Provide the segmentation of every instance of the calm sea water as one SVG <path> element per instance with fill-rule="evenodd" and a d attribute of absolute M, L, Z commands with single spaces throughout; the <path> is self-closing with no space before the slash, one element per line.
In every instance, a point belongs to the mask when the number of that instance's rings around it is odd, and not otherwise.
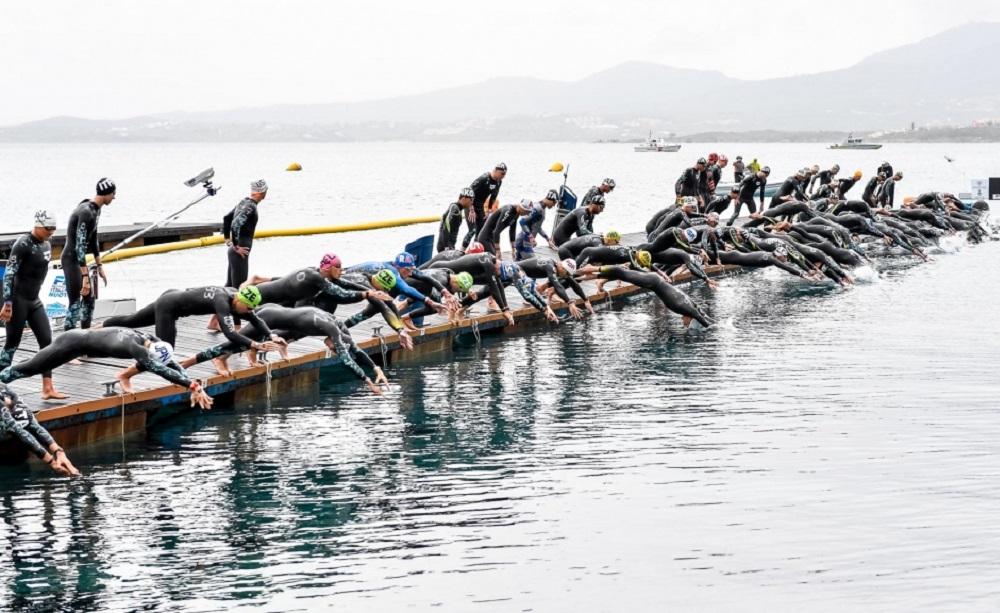
<path fill-rule="evenodd" d="M 695 287 L 691 295 L 724 323 L 708 331 L 685 335 L 676 317 L 648 298 L 560 328 L 497 337 L 442 357 L 391 368 L 392 393 L 377 400 L 352 383 L 327 380 L 317 394 L 179 417 L 140 436 L 73 452 L 86 477 L 72 481 L 51 477 L 37 464 L 0 469 L 0 607 L 77 610 L 347 610 L 564 611 L 689 610 L 995 610 L 1000 600 L 1000 463 L 1000 419 L 997 415 L 1000 294 L 991 276 L 1000 264 L 1000 245 L 994 243 L 936 255 L 928 265 L 890 258 L 851 289 L 812 287 L 772 270 L 726 279 L 717 292 Z M 428 173 L 408 189 L 399 184 L 411 164 L 430 165 L 400 144 L 392 167 L 372 163 L 360 182 L 415 195 L 444 180 Z M 620 188 L 622 230 L 636 227 L 676 172 L 645 178 L 646 199 Z M 629 151 L 599 162 L 600 146 L 572 146 L 593 153 L 591 174 L 623 177 L 638 164 L 667 164 Z M 137 270 L 155 270 L 157 284 L 174 275 L 199 279 L 204 271 L 163 258 L 155 269 L 136 259 Z M 327 239 L 384 254 L 401 234 Z M 265 262 L 284 271 L 321 244 L 304 241 Z M 339 198 L 323 201 L 333 221 L 366 213 Z M 504 153 L 479 144 L 468 176 Z M 539 190 L 554 155 L 534 144 Z M 276 164 L 291 157 L 262 146 Z M 469 152 L 449 155 L 469 169 Z M 448 150 L 422 145 L 428 159 Z M 447 201 L 447 191 L 425 197 Z"/>

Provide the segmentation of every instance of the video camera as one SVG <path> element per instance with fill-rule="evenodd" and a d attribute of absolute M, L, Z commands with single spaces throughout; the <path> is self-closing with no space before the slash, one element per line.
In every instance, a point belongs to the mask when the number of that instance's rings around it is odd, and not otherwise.
<path fill-rule="evenodd" d="M 214 196 L 222 187 L 214 187 L 211 181 L 215 174 L 214 168 L 208 168 L 200 173 L 196 176 L 184 182 L 185 185 L 189 187 L 193 187 L 201 183 L 207 191 L 209 195 Z"/>

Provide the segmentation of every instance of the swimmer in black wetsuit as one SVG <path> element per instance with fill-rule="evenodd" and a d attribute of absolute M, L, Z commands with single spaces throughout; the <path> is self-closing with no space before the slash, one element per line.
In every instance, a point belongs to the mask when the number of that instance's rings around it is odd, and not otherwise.
<path fill-rule="evenodd" d="M 0 372 L 0 382 L 6 383 L 52 370 L 82 356 L 93 358 L 113 358 L 135 360 L 139 367 L 177 385 L 191 390 L 191 406 L 197 405 L 206 409 L 211 407 L 213 401 L 204 391 L 200 383 L 191 379 L 186 372 L 174 359 L 172 346 L 150 334 L 132 329 L 115 327 L 103 327 L 87 330 L 69 331 L 57 337 L 52 344 L 37 353 L 30 359 L 16 364 Z M 114 375 L 121 384 L 124 393 L 132 393 L 130 369 L 137 369 L 130 367 Z"/>
<path fill-rule="evenodd" d="M 90 328 L 95 300 L 95 292 L 96 288 L 92 288 L 86 257 L 88 250 L 93 256 L 95 269 L 106 286 L 107 278 L 100 260 L 100 247 L 98 239 L 98 223 L 102 207 L 109 205 L 116 197 L 116 186 L 109 178 L 102 178 L 97 183 L 95 196 L 91 199 L 81 201 L 71 215 L 67 224 L 66 243 L 62 252 L 61 261 L 63 267 L 68 301 L 68 309 L 63 328 L 69 330 L 77 327 Z"/>
<path fill-rule="evenodd" d="M 582 236 L 593 233 L 593 221 L 595 216 L 603 211 L 605 207 L 605 201 L 603 196 L 598 195 L 585 207 L 578 207 L 565 216 L 557 225 L 553 231 L 552 238 L 555 244 L 559 246 L 568 241 L 575 235 Z"/>
<path fill-rule="evenodd" d="M 647 241 L 653 241 L 661 234 L 672 228 L 686 228 L 691 227 L 704 221 L 704 216 L 698 210 L 698 202 L 695 198 L 686 196 L 681 198 L 681 202 L 677 208 L 661 217 L 659 222 L 653 230 L 647 234 Z"/>
<path fill-rule="evenodd" d="M 463 248 L 469 244 L 480 232 L 486 220 L 487 216 L 492 210 L 498 199 L 499 190 L 507 172 L 507 167 L 505 163 L 501 162 L 495 165 L 494 169 L 479 176 L 470 186 L 474 193 L 472 207 L 467 217 L 469 229 L 463 240 Z"/>
<path fill-rule="evenodd" d="M 0 310 L 0 321 L 6 324 L 6 339 L 0 358 L 0 370 L 10 365 L 22 338 L 25 325 L 29 326 L 40 348 L 48 346 L 52 339 L 52 333 L 46 309 L 39 296 L 41 287 L 46 279 L 51 259 L 51 247 L 49 241 L 56 228 L 56 219 L 49 211 L 41 210 L 35 213 L 34 229 L 16 240 L 11 249 L 3 278 L 3 306 Z M 66 399 L 67 395 L 55 389 L 50 371 L 43 374 L 41 398 L 45 400 L 54 399 Z"/>
<path fill-rule="evenodd" d="M 644 272 L 619 266 L 604 266 L 599 268 L 589 267 L 582 272 L 595 275 L 603 279 L 624 281 L 654 292 L 665 306 L 672 311 L 681 315 L 685 326 L 689 326 L 692 320 L 698 321 L 702 326 L 709 327 L 715 322 L 701 311 L 688 295 L 668 283 L 660 276 L 653 272 Z"/>
<path fill-rule="evenodd" d="M 233 320 L 237 315 L 251 323 L 258 329 L 270 332 L 266 325 L 256 317 L 252 310 L 261 304 L 261 291 L 252 285 L 247 285 L 239 290 L 212 286 L 179 290 L 168 290 L 153 302 L 134 314 L 109 318 L 103 322 L 103 326 L 112 327 L 141 328 L 155 325 L 155 335 L 171 346 L 175 346 L 177 333 L 176 323 L 179 318 L 197 315 L 216 315 L 222 332 L 227 340 L 246 349 L 263 349 L 263 345 L 235 331 Z M 279 336 L 269 334 L 271 340 L 266 344 L 270 349 L 285 342 Z M 130 378 L 141 371 L 135 367 L 129 367 L 123 377 Z"/>
<path fill-rule="evenodd" d="M 39 424 L 33 413 L 21 400 L 15 392 L 4 384 L 0 384 L 0 440 L 9 435 L 20 441 L 27 449 L 58 474 L 65 476 L 79 476 L 80 474 L 63 450 L 44 427 Z"/>
<path fill-rule="evenodd" d="M 728 194 L 716 197 L 707 204 L 705 210 L 705 214 L 714 213 L 720 215 L 726 211 L 731 205 L 738 206 L 740 185 L 733 185 Z"/>
<path fill-rule="evenodd" d="M 504 261 L 500 263 L 498 276 L 503 287 L 513 285 L 526 302 L 543 313 L 550 322 L 558 324 L 560 320 L 551 307 L 536 289 L 534 280 L 529 279 L 517 263 Z"/>
<path fill-rule="evenodd" d="M 807 199 L 802 191 L 802 184 L 806 177 L 807 173 L 807 169 L 801 169 L 794 175 L 786 178 L 770 201 L 770 206 L 775 206 L 789 201 L 796 200 L 805 201 Z"/>
<path fill-rule="evenodd" d="M 440 252 L 456 248 L 458 235 L 463 219 L 468 213 L 473 201 L 474 193 L 470 186 L 462 189 L 457 200 L 450 205 L 442 217 L 437 240 L 436 251 Z"/>
<path fill-rule="evenodd" d="M 361 351 L 342 322 L 332 315 L 318 308 L 309 306 L 289 308 L 271 304 L 260 307 L 255 314 L 278 334 L 290 342 L 310 336 L 323 336 L 327 347 L 336 351 L 342 362 L 377 395 L 383 393 L 378 385 L 388 383 L 384 373 L 365 352 Z M 243 349 L 231 343 L 224 343 L 205 350 L 183 361 L 181 365 L 188 368 L 194 365 L 211 359 L 220 375 L 231 376 L 227 361 L 228 357 Z M 266 336 L 249 325 L 241 331 L 253 338 L 264 339 Z M 289 359 L 286 346 L 279 346 L 278 350 L 283 359 Z M 258 365 L 256 352 L 251 351 L 250 364 Z M 369 368 L 375 375 L 374 380 L 366 375 L 362 366 Z"/>
<path fill-rule="evenodd" d="M 560 259 L 576 258 L 582 251 L 590 247 L 609 246 L 619 245 L 621 238 L 620 233 L 614 230 L 609 230 L 602 235 L 596 234 L 588 234 L 572 238 L 558 247 L 558 254 Z"/>
<path fill-rule="evenodd" d="M 551 289 L 562 301 L 566 303 L 571 316 L 577 319 L 582 318 L 582 314 L 569 297 L 564 285 L 569 285 L 574 292 L 582 299 L 589 313 L 594 314 L 595 312 L 586 293 L 573 277 L 577 267 L 575 261 L 571 259 L 556 261 L 549 257 L 540 256 L 518 262 L 520 268 L 529 279 L 546 279 L 547 283 L 539 286 L 538 291 L 544 295 L 547 289 Z"/>
<path fill-rule="evenodd" d="M 465 255 L 452 261 L 438 262 L 432 265 L 430 269 L 441 268 L 448 269 L 455 273 L 467 272 L 472 276 L 476 285 L 485 285 L 489 296 L 494 300 L 497 306 L 504 315 L 510 325 L 514 325 L 514 319 L 499 280 L 499 260 L 487 253 Z M 468 306 L 469 300 L 463 300 L 463 305 Z"/>
<path fill-rule="evenodd" d="M 502 258 L 501 245 L 501 236 L 504 229 L 508 229 L 509 239 L 511 247 L 511 257 L 515 259 L 515 242 L 518 218 L 527 215 L 533 211 L 528 201 L 515 204 L 509 204 L 498 207 L 495 211 L 489 214 L 478 235 L 478 240 L 487 252 Z"/>
<path fill-rule="evenodd" d="M 449 269 L 441 268 L 422 270 L 420 276 L 408 280 L 411 286 L 434 300 L 443 301 L 445 293 L 452 295 L 468 293 L 474 282 L 472 276 L 468 273 L 453 274 Z M 404 323 L 411 326 L 413 318 L 419 318 L 434 314 L 436 310 L 422 303 L 416 303 L 407 297 L 403 297 L 403 303 L 397 305 L 403 316 Z M 450 319 L 456 318 L 458 314 L 456 309 L 449 313 Z"/>
<path fill-rule="evenodd" d="M 733 214 L 728 221 L 727 225 L 731 226 L 738 217 L 744 204 L 747 208 L 752 215 L 758 211 L 754 201 L 755 193 L 759 192 L 760 210 L 763 210 L 764 206 L 765 191 L 770 171 L 770 167 L 765 167 L 757 172 L 748 176 L 740 183 L 737 201 Z"/>

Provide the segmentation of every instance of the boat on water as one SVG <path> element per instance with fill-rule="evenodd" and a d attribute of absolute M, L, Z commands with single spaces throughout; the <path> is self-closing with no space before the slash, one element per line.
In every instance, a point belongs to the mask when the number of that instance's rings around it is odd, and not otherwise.
<path fill-rule="evenodd" d="M 884 145 L 875 143 L 864 143 L 862 137 L 855 137 L 851 134 L 841 143 L 836 143 L 830 146 L 829 149 L 844 149 L 867 150 L 874 150 L 879 149 Z"/>
<path fill-rule="evenodd" d="M 681 146 L 680 144 L 668 143 L 665 139 L 659 138 L 654 138 L 651 133 L 648 138 L 642 143 L 634 146 L 634 152 L 676 152 L 680 150 Z"/>

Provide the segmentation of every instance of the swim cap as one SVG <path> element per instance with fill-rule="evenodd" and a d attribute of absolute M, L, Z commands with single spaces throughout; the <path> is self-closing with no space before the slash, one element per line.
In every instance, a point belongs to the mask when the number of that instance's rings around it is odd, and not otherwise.
<path fill-rule="evenodd" d="M 612 191 L 616 186 L 616 185 L 615 181 L 611 178 L 605 178 L 602 182 L 603 185 L 608 186 Z"/>
<path fill-rule="evenodd" d="M 411 254 L 407 252 L 399 253 L 394 260 L 393 265 L 397 268 L 413 268 L 416 266 L 415 257 Z"/>
<path fill-rule="evenodd" d="M 474 198 L 475 195 L 473 189 L 470 187 L 464 187 L 460 192 L 459 197 Z"/>
<path fill-rule="evenodd" d="M 266 193 L 268 189 L 267 183 L 263 179 L 259 179 L 251 182 L 250 187 L 251 193 Z"/>
<path fill-rule="evenodd" d="M 98 180 L 96 187 L 96 194 L 100 196 L 106 196 L 116 192 L 116 184 L 110 179 L 105 177 Z"/>
<path fill-rule="evenodd" d="M 853 177 L 855 180 L 859 180 L 863 175 L 862 171 L 861 170 L 857 170 L 853 173 Z"/>
<path fill-rule="evenodd" d="M 162 341 L 154 341 L 146 348 L 150 359 L 155 362 L 164 365 L 169 364 L 173 358 L 173 349 L 169 342 Z"/>
<path fill-rule="evenodd" d="M 495 170 L 499 170 L 503 172 L 507 172 L 507 167 L 505 163 L 503 162 L 499 162 L 494 166 Z"/>
<path fill-rule="evenodd" d="M 784 245 L 780 245 L 775 248 L 774 254 L 775 256 L 784 257 L 788 257 L 788 250 Z"/>
<path fill-rule="evenodd" d="M 557 191 L 551 188 L 543 199 L 552 201 L 557 202 L 559 198 L 559 195 Z"/>
<path fill-rule="evenodd" d="M 517 275 L 519 267 L 515 264 L 511 262 L 504 261 L 500 263 L 499 274 L 501 281 L 506 282 L 512 281 Z"/>
<path fill-rule="evenodd" d="M 763 172 L 767 175 L 769 175 L 771 172 L 769 166 L 763 166 L 765 167 L 761 168 L 761 172 Z"/>
<path fill-rule="evenodd" d="M 685 238 L 689 241 L 694 241 L 697 237 L 697 231 L 693 228 L 688 228 L 684 229 L 684 234 Z"/>
<path fill-rule="evenodd" d="M 465 253 L 468 254 L 476 254 L 485 252 L 485 249 L 481 242 L 476 241 L 472 241 L 467 247 Z"/>
<path fill-rule="evenodd" d="M 701 165 L 706 165 L 707 163 L 705 159 L 706 158 L 700 158 L 696 161 L 696 165 L 700 164 Z"/>
<path fill-rule="evenodd" d="M 643 268 L 650 268 L 652 264 L 652 257 L 650 252 L 645 250 L 641 250 L 634 252 L 634 263 Z"/>
<path fill-rule="evenodd" d="M 834 173 L 839 172 L 840 168 L 840 166 L 839 164 L 836 164 L 832 165 L 831 169 Z"/>
<path fill-rule="evenodd" d="M 248 285 L 238 291 L 236 297 L 240 301 L 250 308 L 255 308 L 261 304 L 262 298 L 260 290 L 256 286 Z"/>
<path fill-rule="evenodd" d="M 603 206 L 606 205 L 606 200 L 602 194 L 598 194 L 590 200 L 589 204 L 595 204 Z"/>
<path fill-rule="evenodd" d="M 620 242 L 621 236 L 619 232 L 615 230 L 609 230 L 604 233 L 604 238 L 609 241 Z"/>
<path fill-rule="evenodd" d="M 721 163 L 728 163 L 728 158 L 726 155 L 722 154 L 721 154 L 718 161 Z"/>
<path fill-rule="evenodd" d="M 342 265 L 340 258 L 336 255 L 332 253 L 327 253 L 322 258 L 319 266 L 320 270 L 326 270 L 330 268 L 340 268 Z"/>
<path fill-rule="evenodd" d="M 395 275 L 387 269 L 381 269 L 372 278 L 373 284 L 381 290 L 388 291 L 395 287 L 397 281 Z"/>
<path fill-rule="evenodd" d="M 569 275 L 575 274 L 577 267 L 575 260 L 568 258 L 561 261 L 561 263 L 564 268 Z"/>
<path fill-rule="evenodd" d="M 710 222 L 713 221 L 717 224 L 719 220 L 719 214 L 715 212 L 714 212 L 707 214 L 706 220 Z"/>
<path fill-rule="evenodd" d="M 697 206 L 697 199 L 691 196 L 687 196 L 682 198 L 681 203 L 682 206 L 686 206 L 690 205 Z"/>
<path fill-rule="evenodd" d="M 713 152 L 709 154 L 708 158 L 708 162 L 710 163 L 714 163 L 718 161 L 719 157 L 717 153 Z"/>
<path fill-rule="evenodd" d="M 37 210 L 34 217 L 35 220 L 34 227 L 50 228 L 54 228 L 57 224 L 55 216 L 47 210 Z"/>
<path fill-rule="evenodd" d="M 460 292 L 465 293 L 469 291 L 473 285 L 474 280 L 471 274 L 467 272 L 460 272 L 455 277 L 455 282 L 457 287 Z"/>

